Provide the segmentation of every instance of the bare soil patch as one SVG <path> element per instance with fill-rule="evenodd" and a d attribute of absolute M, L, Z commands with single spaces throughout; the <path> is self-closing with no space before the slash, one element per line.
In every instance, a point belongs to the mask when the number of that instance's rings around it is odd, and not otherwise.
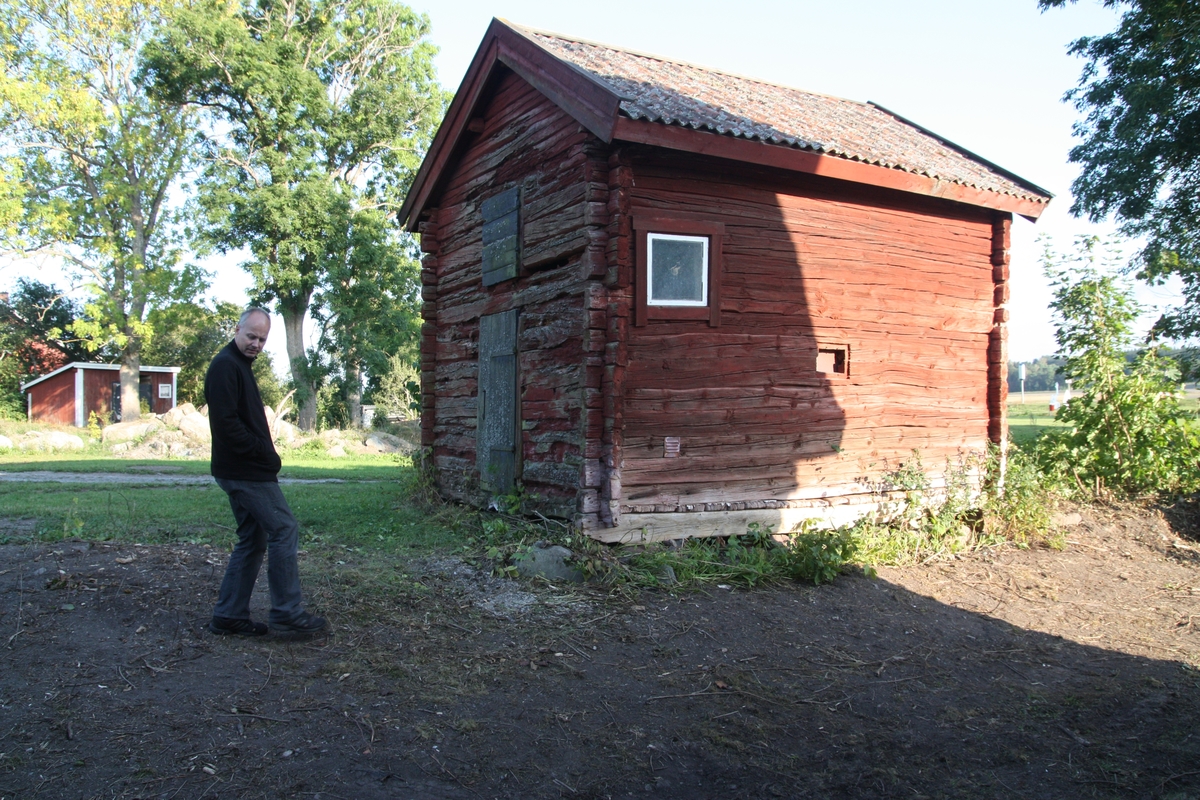
<path fill-rule="evenodd" d="M 1200 798 L 1200 554 L 1156 513 L 1090 510 L 1071 531 L 1066 552 L 1007 548 L 912 568 L 883 570 L 877 579 L 848 575 L 829 586 L 644 595 L 632 600 L 499 580 L 453 558 L 412 559 L 380 572 L 351 552 L 309 552 L 303 564 L 311 605 L 331 618 L 332 634 L 319 639 L 229 639 L 204 632 L 226 555 L 206 547 L 64 544 L 0 547 L 0 796 L 7 798 L 723 798 L 1063 798 Z"/>

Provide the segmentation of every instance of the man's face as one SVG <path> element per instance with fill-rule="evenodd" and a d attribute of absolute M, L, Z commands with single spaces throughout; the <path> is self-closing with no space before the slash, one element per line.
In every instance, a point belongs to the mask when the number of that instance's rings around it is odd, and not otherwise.
<path fill-rule="evenodd" d="M 243 355 L 252 360 L 263 350 L 270 331 L 270 318 L 263 314 L 256 313 L 250 315 L 243 323 L 238 325 L 235 329 L 234 341 L 237 348 Z"/>

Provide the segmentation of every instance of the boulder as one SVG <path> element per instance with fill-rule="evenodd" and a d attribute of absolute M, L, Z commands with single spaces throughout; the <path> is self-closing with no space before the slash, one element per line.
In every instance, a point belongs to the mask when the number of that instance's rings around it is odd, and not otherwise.
<path fill-rule="evenodd" d="M 211 442 L 211 433 L 208 419 L 201 414 L 197 412 L 183 416 L 178 423 L 179 430 L 190 439 L 199 442 L 206 443 Z"/>
<path fill-rule="evenodd" d="M 274 431 L 274 435 L 275 441 L 284 443 L 290 445 L 295 442 L 300 433 L 298 428 L 285 420 L 279 420 L 275 422 Z"/>
<path fill-rule="evenodd" d="M 13 444 L 11 440 L 5 436 L 0 435 L 0 450 L 5 450 L 13 448 Z"/>
<path fill-rule="evenodd" d="M 363 444 L 368 451 L 387 453 L 397 453 L 410 454 L 416 449 L 414 445 L 396 436 L 381 432 L 372 432 L 365 437 Z"/>
<path fill-rule="evenodd" d="M 47 450 L 80 450 L 84 449 L 84 442 L 82 438 L 76 435 L 68 434 L 60 432 L 52 432 L 43 437 Z"/>
<path fill-rule="evenodd" d="M 331 446 L 326 452 L 327 455 L 335 458 L 344 457 L 348 454 L 341 443 Z"/>
<path fill-rule="evenodd" d="M 550 581 L 560 581 L 580 583 L 584 581 L 584 575 L 579 569 L 566 563 L 574 555 L 568 548 L 558 545 L 549 545 L 544 542 L 536 542 L 525 555 L 515 558 L 515 564 L 518 574 L 525 578 L 540 577 Z"/>
<path fill-rule="evenodd" d="M 1058 512 L 1053 515 L 1051 521 L 1052 527 L 1073 527 L 1082 524 L 1083 519 L 1081 514 L 1077 512 Z"/>
<path fill-rule="evenodd" d="M 177 406 L 165 413 L 162 417 L 163 422 L 169 426 L 174 428 L 178 428 L 180 419 L 189 414 L 198 412 L 192 403 L 184 403 L 183 405 Z"/>
<path fill-rule="evenodd" d="M 139 439 L 163 427 L 163 423 L 154 416 L 148 419 L 110 424 L 104 428 L 102 435 L 102 441 L 106 443 L 114 443 Z"/>

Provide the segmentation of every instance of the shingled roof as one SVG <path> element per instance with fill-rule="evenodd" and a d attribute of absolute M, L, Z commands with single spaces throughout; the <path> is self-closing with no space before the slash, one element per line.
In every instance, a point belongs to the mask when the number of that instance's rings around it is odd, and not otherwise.
<path fill-rule="evenodd" d="M 669 144 L 646 132 L 654 129 L 696 132 L 770 150 L 736 149 L 722 155 L 764 163 L 780 164 L 780 149 L 843 161 L 847 168 L 811 168 L 796 160 L 793 168 L 1016 212 L 1035 220 L 1052 196 L 1049 192 L 880 106 L 795 89 L 677 61 L 493 20 L 413 188 L 415 193 L 431 177 L 426 170 L 440 150 L 450 150 L 466 120 L 460 101 L 471 105 L 497 61 L 518 73 L 605 141 L 625 139 L 711 152 L 710 143 L 676 137 Z M 413 202 L 405 202 L 404 218 L 415 224 Z M 913 181 L 897 180 L 896 171 L 916 177 Z M 861 164 L 874 170 L 850 169 L 849 164 Z M 893 171 L 892 179 L 873 170 Z M 420 206 L 432 186 L 421 191 Z"/>

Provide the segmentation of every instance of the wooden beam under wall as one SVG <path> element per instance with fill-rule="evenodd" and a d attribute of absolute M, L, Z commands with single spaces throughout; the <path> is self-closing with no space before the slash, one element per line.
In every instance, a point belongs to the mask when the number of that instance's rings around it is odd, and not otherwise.
<path fill-rule="evenodd" d="M 614 527 L 588 529 L 585 524 L 584 532 L 590 537 L 606 543 L 635 544 L 693 537 L 736 536 L 745 535 L 752 523 L 778 533 L 790 531 L 809 520 L 815 520 L 819 527 L 837 527 L 850 524 L 882 506 L 878 499 L 868 495 L 863 501 L 838 505 L 816 504 L 806 507 L 679 513 L 627 513 L 622 515 Z"/>

